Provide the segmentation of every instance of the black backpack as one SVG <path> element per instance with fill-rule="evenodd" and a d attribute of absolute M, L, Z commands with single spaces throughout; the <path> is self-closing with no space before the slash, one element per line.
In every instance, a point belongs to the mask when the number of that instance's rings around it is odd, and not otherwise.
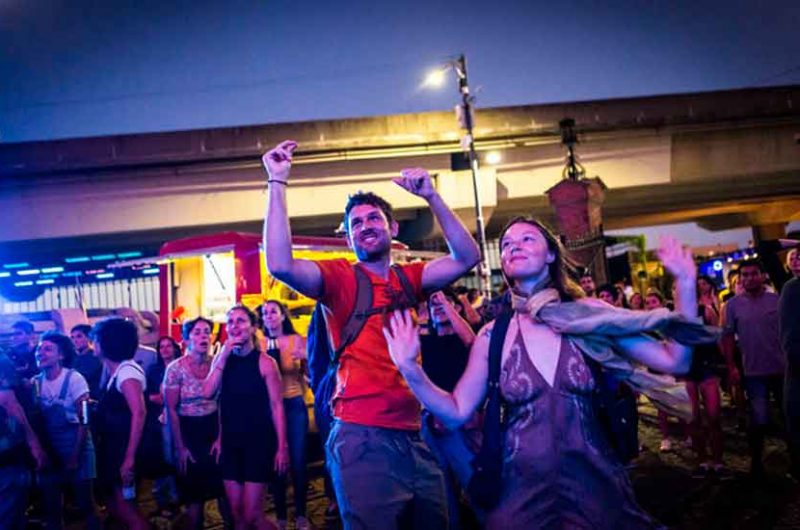
<path fill-rule="evenodd" d="M 402 287 L 402 298 L 386 306 L 373 307 L 373 286 L 368 274 L 359 263 L 353 267 L 356 283 L 355 302 L 348 318 L 340 333 L 340 344 L 337 349 L 333 349 L 328 328 L 326 310 L 322 303 L 318 302 L 313 312 L 307 335 L 307 350 L 310 384 L 315 400 L 315 410 L 317 421 L 329 423 L 332 418 L 330 403 L 336 387 L 336 373 L 339 359 L 343 351 L 357 338 L 370 316 L 377 314 L 385 314 L 395 310 L 414 307 L 416 302 L 414 290 L 408 278 L 399 265 L 392 265 L 390 269 L 396 273 Z"/>

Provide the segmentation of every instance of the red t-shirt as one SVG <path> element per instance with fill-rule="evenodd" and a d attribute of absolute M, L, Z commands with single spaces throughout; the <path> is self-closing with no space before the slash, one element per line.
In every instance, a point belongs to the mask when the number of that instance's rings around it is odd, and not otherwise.
<path fill-rule="evenodd" d="M 391 359 L 383 332 L 383 315 L 377 314 L 370 316 L 356 339 L 341 353 L 337 374 L 337 386 L 333 401 L 333 413 L 336 418 L 350 423 L 396 429 L 415 430 L 420 428 L 420 405 Z M 340 332 L 354 307 L 356 296 L 356 283 L 354 266 L 345 259 L 317 261 L 322 274 L 323 284 L 323 293 L 320 299 L 333 315 L 328 320 L 333 343 L 339 345 Z M 388 306 L 393 297 L 404 291 L 395 271 L 390 272 L 389 280 L 385 280 L 365 269 L 373 284 L 373 307 Z M 418 300 L 422 299 L 422 274 L 424 263 L 401 264 Z"/>

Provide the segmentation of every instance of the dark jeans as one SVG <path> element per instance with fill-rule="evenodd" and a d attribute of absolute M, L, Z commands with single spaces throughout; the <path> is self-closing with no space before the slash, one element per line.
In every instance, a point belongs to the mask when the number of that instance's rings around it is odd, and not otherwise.
<path fill-rule="evenodd" d="M 770 418 L 770 393 L 774 396 L 778 403 L 783 403 L 783 393 L 784 379 L 783 375 L 771 375 L 767 376 L 745 376 L 744 384 L 750 409 L 750 423 L 748 435 L 748 441 L 750 452 L 752 470 L 763 469 L 761 462 L 766 428 Z"/>
<path fill-rule="evenodd" d="M 420 530 L 447 529 L 448 523 L 444 476 L 433 454 L 418 432 L 374 427 L 335 421 L 326 446 L 327 460 L 345 530 L 377 529 L 390 530 L 409 528 Z"/>
<path fill-rule="evenodd" d="M 25 528 L 25 513 L 28 503 L 28 496 L 31 484 L 31 473 L 27 468 L 21 465 L 5 465 L 0 468 L 0 529 L 5 530 L 21 530 Z"/>
<path fill-rule="evenodd" d="M 306 502 L 308 486 L 306 462 L 307 435 L 309 424 L 308 410 L 302 396 L 283 400 L 287 426 L 287 437 L 289 450 L 295 509 L 295 517 L 306 515 Z M 276 510 L 277 518 L 281 520 L 287 520 L 286 475 L 276 475 L 271 484 Z"/>
<path fill-rule="evenodd" d="M 314 412 L 314 417 L 322 446 L 325 449 L 332 425 L 332 420 L 330 414 L 330 410 L 325 402 L 324 397 L 315 395 Z M 324 488 L 326 497 L 333 502 L 335 501 L 335 494 L 327 465 L 326 463 L 324 471 Z M 327 463 L 327 456 L 325 453 L 325 459 Z"/>
<path fill-rule="evenodd" d="M 96 530 L 100 528 L 100 522 L 95 511 L 91 479 L 78 479 L 65 472 L 41 472 L 39 476 L 39 483 L 42 494 L 45 514 L 44 527 L 49 530 L 60 530 L 63 526 L 63 491 L 70 488 L 73 493 L 74 500 L 86 528 L 90 530 Z"/>
<path fill-rule="evenodd" d="M 423 412 L 423 420 L 421 434 L 433 453 L 445 477 L 446 498 L 448 510 L 449 525 L 451 529 L 457 529 L 461 527 L 460 518 L 460 506 L 459 502 L 461 491 L 466 489 L 473 472 L 472 461 L 475 457 L 467 442 L 467 435 L 463 429 L 447 430 L 438 430 L 433 427 L 427 413 Z"/>
<path fill-rule="evenodd" d="M 783 391 L 784 379 L 783 375 L 770 375 L 766 376 L 747 376 L 743 379 L 750 408 L 750 417 L 751 421 L 754 426 L 765 426 L 769 423 L 770 415 L 770 394 L 772 394 L 778 403 L 782 403 L 783 399 Z"/>
<path fill-rule="evenodd" d="M 800 477 L 800 374 L 794 374 L 787 370 L 784 386 L 784 411 L 791 461 L 791 468 L 792 474 L 796 477 Z"/>

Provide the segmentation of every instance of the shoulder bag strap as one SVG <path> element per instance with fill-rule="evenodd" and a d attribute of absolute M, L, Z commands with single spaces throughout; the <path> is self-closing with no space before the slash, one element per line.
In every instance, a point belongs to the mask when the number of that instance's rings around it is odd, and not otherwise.
<path fill-rule="evenodd" d="M 509 311 L 503 311 L 496 319 L 491 334 L 489 349 L 489 371 L 487 395 L 488 402 L 486 408 L 483 431 L 484 435 L 483 447 L 488 451 L 500 451 L 502 443 L 501 434 L 501 411 L 500 378 L 502 351 L 507 332 L 513 313 Z"/>

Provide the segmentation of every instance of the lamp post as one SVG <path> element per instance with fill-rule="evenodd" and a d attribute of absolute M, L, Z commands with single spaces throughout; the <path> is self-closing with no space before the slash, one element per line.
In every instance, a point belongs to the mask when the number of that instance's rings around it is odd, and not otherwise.
<path fill-rule="evenodd" d="M 490 270 L 488 266 L 485 226 L 479 189 L 479 159 L 475 147 L 473 130 L 474 126 L 473 104 L 475 99 L 470 92 L 468 81 L 466 61 L 463 53 L 442 68 L 430 74 L 424 84 L 429 85 L 441 85 L 444 80 L 444 71 L 451 68 L 456 74 L 461 101 L 455 108 L 457 118 L 462 129 L 467 131 L 461 142 L 462 147 L 468 154 L 469 164 L 472 178 L 476 224 L 476 236 L 480 251 L 481 257 L 477 270 L 479 284 L 481 293 L 485 296 L 490 295 Z"/>

